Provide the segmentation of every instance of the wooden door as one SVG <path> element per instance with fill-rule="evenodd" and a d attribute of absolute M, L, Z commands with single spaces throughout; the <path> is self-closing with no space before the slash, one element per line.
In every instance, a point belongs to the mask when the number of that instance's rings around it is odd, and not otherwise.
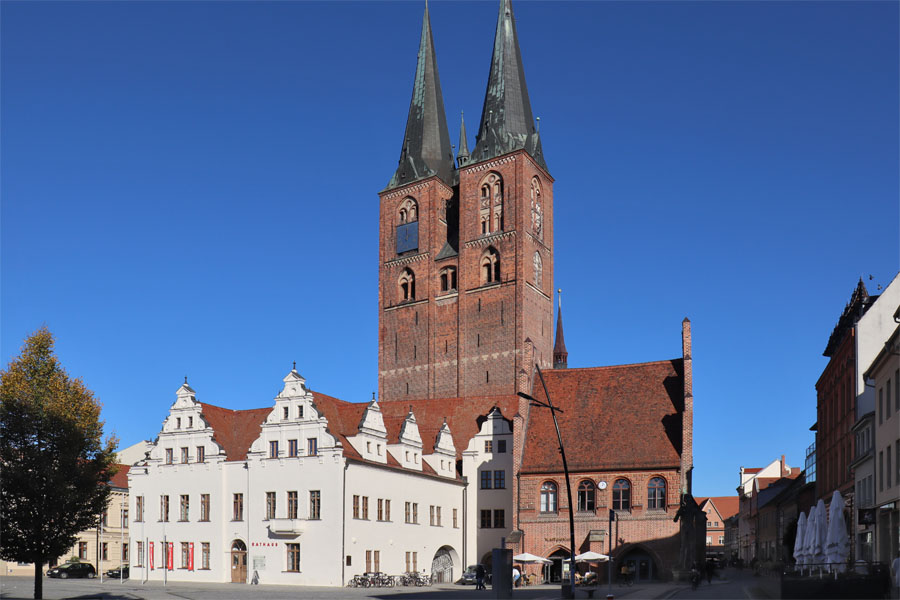
<path fill-rule="evenodd" d="M 247 579 L 247 555 L 246 551 L 232 550 L 231 554 L 232 580 L 231 578 L 232 583 L 245 583 Z"/>

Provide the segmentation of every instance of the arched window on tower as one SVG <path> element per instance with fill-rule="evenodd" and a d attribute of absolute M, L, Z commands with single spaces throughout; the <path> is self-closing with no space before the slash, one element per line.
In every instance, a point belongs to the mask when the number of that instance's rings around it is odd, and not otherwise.
<path fill-rule="evenodd" d="M 446 267 L 440 271 L 439 280 L 440 278 L 440 291 L 443 292 L 455 291 L 457 288 L 457 275 L 455 267 L 449 266 L 451 267 Z"/>
<path fill-rule="evenodd" d="M 499 174 L 492 172 L 486 176 L 481 185 L 480 204 L 480 222 L 482 235 L 503 230 L 503 181 Z"/>
<path fill-rule="evenodd" d="M 661 477 L 655 477 L 650 479 L 648 486 L 648 498 L 647 505 L 648 509 L 652 509 L 661 510 L 665 509 L 666 487 L 666 481 Z"/>
<path fill-rule="evenodd" d="M 540 489 L 540 512 L 545 513 L 555 513 L 557 510 L 557 487 L 555 483 L 551 481 L 548 481 L 543 483 Z"/>
<path fill-rule="evenodd" d="M 493 247 L 489 247 L 482 257 L 481 264 L 482 280 L 482 284 L 486 284 L 490 283 L 499 282 L 501 273 L 500 268 L 500 255 Z"/>
<path fill-rule="evenodd" d="M 415 277 L 413 271 L 407 268 L 402 271 L 398 281 L 400 301 L 408 301 L 415 300 Z"/>
<path fill-rule="evenodd" d="M 631 489 L 630 482 L 625 479 L 618 479 L 613 483 L 612 498 L 612 506 L 613 510 L 621 510 L 626 511 L 630 510 L 631 506 L 630 498 L 631 494 Z"/>
<path fill-rule="evenodd" d="M 589 480 L 584 480 L 579 483 L 577 494 L 577 510 L 580 512 L 593 512 L 595 509 L 595 487 L 593 482 Z"/>
<path fill-rule="evenodd" d="M 400 204 L 398 211 L 398 223 L 396 227 L 396 248 L 398 254 L 418 249 L 418 207 L 416 202 L 412 197 L 407 197 Z"/>
<path fill-rule="evenodd" d="M 533 259 L 534 277 L 534 283 L 537 288 L 540 289 L 542 288 L 542 259 L 539 252 L 535 251 Z"/>
<path fill-rule="evenodd" d="M 531 201 L 532 227 L 534 235 L 539 239 L 543 240 L 543 219 L 541 197 L 541 188 L 539 180 L 536 176 L 531 183 Z"/>

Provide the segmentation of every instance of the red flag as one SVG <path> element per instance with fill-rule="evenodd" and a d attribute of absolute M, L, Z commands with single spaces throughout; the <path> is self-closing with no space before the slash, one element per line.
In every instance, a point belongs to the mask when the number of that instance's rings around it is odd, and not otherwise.
<path fill-rule="evenodd" d="M 149 542 L 149 566 L 152 571 L 154 568 L 154 542 Z"/>
<path fill-rule="evenodd" d="M 168 570 L 173 570 L 173 550 L 174 542 L 168 542 L 167 565 L 166 565 Z"/>
<path fill-rule="evenodd" d="M 188 567 L 189 570 L 192 571 L 194 570 L 194 542 L 189 543 Z"/>

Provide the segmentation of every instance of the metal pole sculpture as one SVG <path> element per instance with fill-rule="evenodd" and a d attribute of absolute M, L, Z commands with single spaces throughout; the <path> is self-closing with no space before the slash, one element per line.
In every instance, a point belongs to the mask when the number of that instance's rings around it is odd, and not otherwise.
<path fill-rule="evenodd" d="M 534 364 L 547 399 L 546 403 L 540 401 L 529 395 L 518 391 L 518 396 L 528 400 L 535 406 L 549 408 L 552 416 L 557 436 L 565 476 L 569 513 L 570 537 L 570 573 L 568 588 L 564 584 L 562 588 L 563 598 L 575 598 L 575 550 L 574 515 L 569 474 L 566 457 L 557 420 L 556 413 L 564 411 L 553 406 L 551 398 L 539 366 Z"/>

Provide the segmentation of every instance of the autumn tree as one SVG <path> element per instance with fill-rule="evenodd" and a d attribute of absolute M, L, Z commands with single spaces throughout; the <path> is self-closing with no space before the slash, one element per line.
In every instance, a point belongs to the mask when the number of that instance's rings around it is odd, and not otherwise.
<path fill-rule="evenodd" d="M 115 439 L 103 439 L 103 423 L 100 419 L 101 406 L 79 378 L 69 377 L 53 352 L 54 338 L 45 326 L 26 339 L 20 353 L 0 374 L 0 555 L 3 559 L 35 563 L 34 598 L 42 598 L 42 568 L 45 563 L 62 556 L 74 544 L 78 532 L 95 527 L 107 505 L 110 490 L 106 483 L 113 474 Z"/>

